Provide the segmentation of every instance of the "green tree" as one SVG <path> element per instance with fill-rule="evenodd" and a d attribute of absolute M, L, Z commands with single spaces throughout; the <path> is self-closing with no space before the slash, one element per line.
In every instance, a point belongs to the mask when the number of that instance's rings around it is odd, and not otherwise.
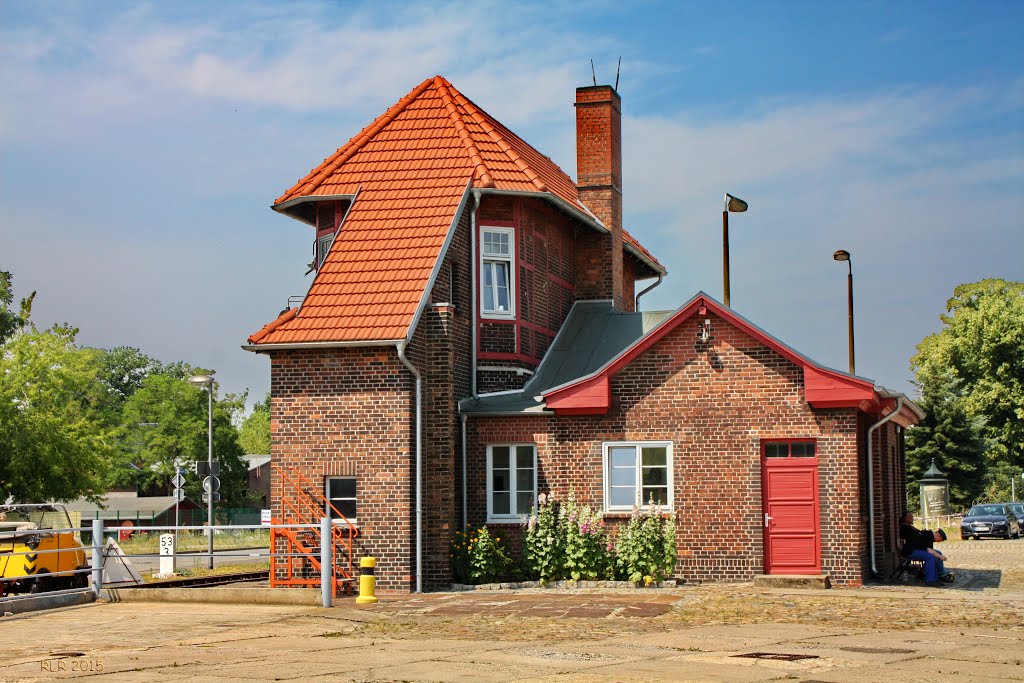
<path fill-rule="evenodd" d="M 963 400 L 948 391 L 938 391 L 934 389 L 922 397 L 920 404 L 927 416 L 907 433 L 907 473 L 909 501 L 912 509 L 919 506 L 919 480 L 934 460 L 940 470 L 944 472 L 950 481 L 950 504 L 953 511 L 965 508 L 974 503 L 982 494 L 987 470 L 985 455 L 986 450 L 979 420 L 968 417 Z"/>
<path fill-rule="evenodd" d="M 32 302 L 35 296 L 34 291 L 28 297 L 21 299 L 20 308 L 17 314 L 9 309 L 13 301 L 13 275 L 7 271 L 0 271 L 0 345 L 16 332 L 28 325 Z"/>
<path fill-rule="evenodd" d="M 946 314 L 940 315 L 944 329 L 925 338 L 917 347 L 918 352 L 910 361 L 923 395 L 960 402 L 968 419 L 980 422 L 987 449 L 984 480 L 986 489 L 993 482 L 997 471 L 1024 467 L 1024 283 L 987 278 L 980 282 L 957 286 L 947 303 Z"/>
<path fill-rule="evenodd" d="M 126 427 L 114 483 L 124 486 L 135 483 L 143 493 L 161 493 L 167 490 L 177 466 L 186 466 L 197 460 L 206 461 L 208 454 L 208 396 L 206 390 L 194 387 L 185 380 L 162 373 L 154 373 L 146 377 L 125 403 L 121 418 Z M 248 471 L 232 420 L 233 404 L 215 400 L 213 405 L 214 457 L 221 465 L 220 475 L 222 500 L 226 505 L 241 506 L 248 504 L 247 479 Z M 201 479 L 194 475 L 188 475 L 185 494 L 197 502 L 202 499 Z"/>
<path fill-rule="evenodd" d="M 244 420 L 239 429 L 239 442 L 245 454 L 269 454 L 271 446 L 270 431 L 270 394 L 268 393 L 263 401 L 255 404 L 252 412 Z"/>
<path fill-rule="evenodd" d="M 10 497 L 18 501 L 70 500 L 83 496 L 94 498 L 104 493 L 104 482 L 117 440 L 117 430 L 110 424 L 104 408 L 106 389 L 98 379 L 101 364 L 99 351 L 79 348 L 75 345 L 76 330 L 67 326 L 57 326 L 45 332 L 38 332 L 29 324 L 25 329 L 10 336 L 0 347 L 0 501 Z"/>
<path fill-rule="evenodd" d="M 109 389 L 114 406 L 119 411 L 127 399 L 131 397 L 141 385 L 143 380 L 152 373 L 161 371 L 162 367 L 159 361 L 144 354 L 138 349 L 131 347 L 123 346 L 102 351 L 102 372 L 101 379 Z"/>

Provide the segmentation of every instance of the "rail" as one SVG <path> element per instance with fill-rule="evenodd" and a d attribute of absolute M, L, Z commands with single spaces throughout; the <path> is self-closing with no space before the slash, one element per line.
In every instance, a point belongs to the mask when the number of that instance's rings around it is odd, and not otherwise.
<path fill-rule="evenodd" d="M 0 614 L 5 602 L 23 599 L 26 595 L 57 595 L 92 592 L 99 598 L 104 588 L 105 563 L 109 556 L 106 552 L 105 532 L 119 533 L 121 527 L 104 527 L 104 520 L 94 519 L 91 527 L 78 527 L 37 529 L 25 528 L 0 531 Z M 334 546 L 334 526 L 329 518 L 323 516 L 318 523 L 296 523 L 261 525 L 167 526 L 134 526 L 131 532 L 200 532 L 213 534 L 250 529 L 270 529 L 272 539 L 276 532 L 293 532 L 312 531 L 319 537 L 319 564 L 323 606 L 331 606 L 337 585 Z M 265 557 L 269 559 L 274 555 L 269 547 L 263 552 L 251 552 L 252 549 L 206 550 L 179 552 L 172 545 L 171 552 L 133 553 L 125 558 L 172 558 L 172 562 L 180 557 Z M 38 545 L 40 538 L 61 534 L 74 534 L 79 537 L 91 532 L 91 543 L 51 549 L 31 547 L 30 543 Z M 42 556 L 76 553 L 77 568 L 49 570 L 49 564 L 39 563 Z M 309 552 L 277 553 L 286 557 L 309 557 Z M 21 568 L 11 563 L 18 557 L 23 558 Z"/>

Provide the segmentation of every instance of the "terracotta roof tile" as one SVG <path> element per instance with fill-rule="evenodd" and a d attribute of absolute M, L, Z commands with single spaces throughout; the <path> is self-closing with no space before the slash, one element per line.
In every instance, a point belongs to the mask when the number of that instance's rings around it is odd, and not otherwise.
<path fill-rule="evenodd" d="M 275 205 L 306 196 L 355 195 L 343 225 L 299 309 L 290 309 L 249 338 L 252 345 L 317 341 L 360 341 L 397 340 L 405 338 L 468 183 L 478 188 L 550 193 L 585 212 L 573 181 L 554 163 L 483 111 L 441 76 L 425 80 L 277 199 Z M 640 258 L 665 270 L 633 237 L 624 232 L 625 242 Z"/>

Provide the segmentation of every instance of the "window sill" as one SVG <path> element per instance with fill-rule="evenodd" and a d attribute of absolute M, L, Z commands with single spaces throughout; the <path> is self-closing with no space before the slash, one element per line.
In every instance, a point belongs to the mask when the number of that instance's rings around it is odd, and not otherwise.
<path fill-rule="evenodd" d="M 632 517 L 633 513 L 633 510 L 607 510 L 602 513 L 603 518 L 620 519 L 626 519 Z M 670 514 L 674 511 L 670 508 L 662 507 L 657 509 L 658 514 Z M 638 509 L 641 514 L 646 514 L 649 509 L 648 505 Z"/>

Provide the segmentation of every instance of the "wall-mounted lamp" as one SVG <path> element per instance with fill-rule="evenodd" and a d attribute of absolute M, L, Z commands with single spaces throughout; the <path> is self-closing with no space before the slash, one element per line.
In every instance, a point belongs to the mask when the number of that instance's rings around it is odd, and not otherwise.
<path fill-rule="evenodd" d="M 709 341 L 710 337 L 711 322 L 709 318 L 704 318 L 703 325 L 699 327 L 697 335 L 698 341 L 707 343 Z"/>

